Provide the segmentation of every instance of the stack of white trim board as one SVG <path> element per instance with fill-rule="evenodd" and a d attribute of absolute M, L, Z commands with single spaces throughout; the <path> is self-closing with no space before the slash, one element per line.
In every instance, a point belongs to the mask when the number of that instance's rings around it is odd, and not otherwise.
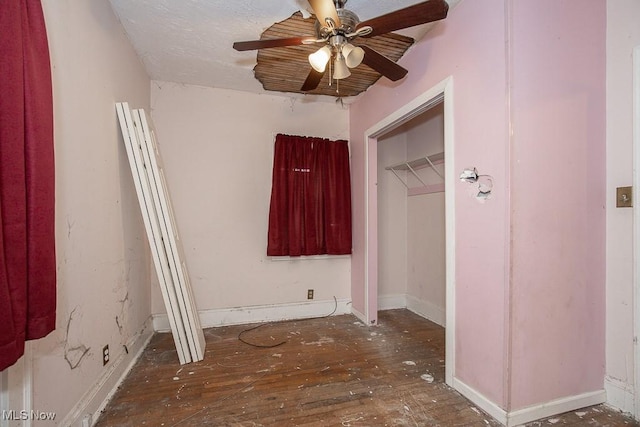
<path fill-rule="evenodd" d="M 117 113 L 140 207 L 151 250 L 152 257 L 168 316 L 180 364 L 203 360 L 205 348 L 205 339 L 196 308 L 185 262 L 182 246 L 180 242 L 165 180 L 160 156 L 154 135 L 143 109 L 130 110 L 128 103 L 116 103 Z"/>

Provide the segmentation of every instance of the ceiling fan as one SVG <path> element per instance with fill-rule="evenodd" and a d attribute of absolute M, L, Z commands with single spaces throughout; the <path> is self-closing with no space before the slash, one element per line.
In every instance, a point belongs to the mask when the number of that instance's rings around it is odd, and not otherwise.
<path fill-rule="evenodd" d="M 350 75 L 349 68 L 353 68 L 363 63 L 394 82 L 402 79 L 409 71 L 366 45 L 357 46 L 351 43 L 359 37 L 368 38 L 446 18 L 449 6 L 445 0 L 429 0 L 374 18 L 361 22 L 356 14 L 344 8 L 348 0 L 308 0 L 317 20 L 315 26 L 317 35 L 235 42 L 232 47 L 238 51 L 242 51 L 322 43 L 322 47 L 308 57 L 311 69 L 301 89 L 303 91 L 309 91 L 317 88 L 325 73 L 328 64 L 330 69 L 330 77 L 336 80 L 344 79 Z"/>

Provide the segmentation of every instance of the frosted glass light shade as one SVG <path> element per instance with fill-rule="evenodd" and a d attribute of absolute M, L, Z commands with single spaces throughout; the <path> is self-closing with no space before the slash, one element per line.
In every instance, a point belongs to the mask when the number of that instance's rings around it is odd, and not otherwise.
<path fill-rule="evenodd" d="M 361 64 L 365 54 L 364 50 L 360 47 L 357 47 L 347 42 L 342 48 L 342 53 L 344 56 L 346 64 L 349 68 L 354 68 Z"/>
<path fill-rule="evenodd" d="M 327 46 L 325 46 L 313 53 L 308 56 L 309 62 L 313 69 L 319 72 L 324 72 L 327 64 L 331 57 L 331 49 Z"/>
<path fill-rule="evenodd" d="M 334 71 L 333 78 L 337 80 L 346 78 L 350 76 L 351 74 L 347 65 L 346 65 L 344 56 L 340 53 L 336 58 L 334 65 Z"/>

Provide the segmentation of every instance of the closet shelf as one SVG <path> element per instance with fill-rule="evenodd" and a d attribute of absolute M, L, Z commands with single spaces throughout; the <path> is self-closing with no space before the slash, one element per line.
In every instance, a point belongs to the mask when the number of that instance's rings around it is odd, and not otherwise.
<path fill-rule="evenodd" d="M 439 164 L 444 162 L 444 152 L 441 152 L 428 156 L 386 167 L 386 170 L 390 170 L 403 184 L 409 191 L 410 195 L 425 194 L 444 191 L 444 178 L 440 172 L 435 168 L 435 164 Z M 415 171 L 429 166 L 443 181 L 443 183 L 434 185 L 427 185 Z M 418 189 L 410 188 L 406 181 L 401 178 L 396 171 L 406 171 L 406 170 L 410 171 L 422 184 L 422 188 Z"/>
<path fill-rule="evenodd" d="M 397 171 L 402 170 L 419 169 L 441 163 L 444 161 L 444 151 L 430 156 L 423 157 L 407 162 L 405 162 L 390 166 L 386 167 L 386 170 L 395 170 Z"/>

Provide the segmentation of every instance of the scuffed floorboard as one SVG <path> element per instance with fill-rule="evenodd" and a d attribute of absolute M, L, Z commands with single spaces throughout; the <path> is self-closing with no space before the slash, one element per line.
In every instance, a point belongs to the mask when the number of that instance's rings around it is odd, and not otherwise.
<path fill-rule="evenodd" d="M 97 426 L 354 426 L 500 426 L 497 422 L 444 383 L 444 329 L 406 310 L 388 310 L 380 313 L 378 327 L 367 327 L 351 315 L 266 324 L 242 334 L 242 339 L 258 346 L 278 345 L 271 348 L 259 348 L 241 342 L 237 335 L 251 326 L 229 326 L 205 330 L 207 350 L 203 361 L 180 366 L 171 335 L 157 333 L 98 421 Z M 627 417 L 604 406 L 597 406 L 532 423 L 528 426 L 568 425 L 577 426 L 637 426 Z"/>

